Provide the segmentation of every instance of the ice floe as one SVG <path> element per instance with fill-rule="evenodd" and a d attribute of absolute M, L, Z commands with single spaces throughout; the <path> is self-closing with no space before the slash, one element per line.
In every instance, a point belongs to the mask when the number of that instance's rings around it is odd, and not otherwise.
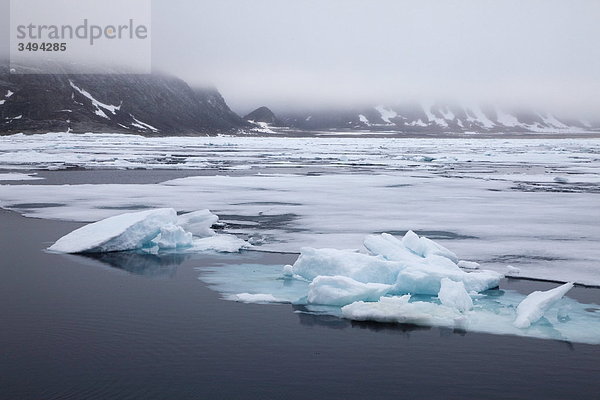
<path fill-rule="evenodd" d="M 230 300 L 246 303 L 256 303 L 260 304 L 271 303 L 283 303 L 287 301 L 277 298 L 270 294 L 260 294 L 240 293 L 237 294 L 231 295 L 227 298 Z"/>
<path fill-rule="evenodd" d="M 104 219 L 100 221 L 86 225 L 62 237 L 49 247 L 49 250 L 66 253 L 101 252 L 132 250 L 144 247 L 159 235 L 163 226 L 174 225 L 177 221 L 177 215 L 174 209 L 167 208 L 130 213 L 126 213 Z"/>
<path fill-rule="evenodd" d="M 408 231 L 401 241 L 386 233 L 368 236 L 363 243 L 371 254 L 364 254 L 346 250 L 304 248 L 292 269 L 293 273 L 311 281 L 319 276 L 344 276 L 363 283 L 376 283 L 393 285 L 392 293 L 404 293 L 436 295 L 440 289 L 442 278 L 449 278 L 463 284 L 467 291 L 482 291 L 497 286 L 503 276 L 497 272 L 481 270 L 467 273 L 455 264 L 456 255 L 442 246 L 424 237 L 420 237 L 412 231 Z"/>
<path fill-rule="evenodd" d="M 480 268 L 480 264 L 476 262 L 472 261 L 461 260 L 456 264 L 461 268 L 466 269 L 470 269 L 475 270 Z"/>
<path fill-rule="evenodd" d="M 567 284 L 545 292 L 535 292 L 527 296 L 514 291 L 496 288 L 502 275 L 490 271 L 480 270 L 462 271 L 450 258 L 428 253 L 427 249 L 440 251 L 453 258 L 454 253 L 409 231 L 405 236 L 406 241 L 387 235 L 370 236 L 365 242 L 370 244 L 368 254 L 349 250 L 321 249 L 304 248 L 294 265 L 286 265 L 277 272 L 277 267 L 270 265 L 225 265 L 210 269 L 200 268 L 200 278 L 223 294 L 223 298 L 242 302 L 275 303 L 289 302 L 300 312 L 331 315 L 352 320 L 421 325 L 495 334 L 504 334 L 596 344 L 600 344 L 600 320 L 594 311 L 598 306 L 579 303 L 563 296 L 573 285 Z M 414 290 L 408 292 L 398 283 L 411 278 Z M 414 271 L 408 279 L 403 272 Z M 414 243 L 423 243 L 425 247 L 415 247 Z"/>
<path fill-rule="evenodd" d="M 143 249 L 149 252 L 155 252 L 162 249 L 171 249 L 188 248 L 194 251 L 209 251 L 235 252 L 247 246 L 246 242 L 231 235 L 217 235 L 209 228 L 219 218 L 207 210 L 203 210 L 178 217 L 176 211 L 171 208 L 164 208 L 119 214 L 81 227 L 62 237 L 53 244 L 47 250 L 64 253 L 101 253 Z M 195 233 L 197 237 L 183 228 L 188 225 Z"/>
<path fill-rule="evenodd" d="M 0 181 L 17 181 L 36 180 L 40 180 L 45 178 L 43 178 L 38 176 L 37 177 L 35 173 L 28 174 L 20 173 L 0 173 Z"/>
<path fill-rule="evenodd" d="M 517 316 L 514 322 L 514 325 L 519 328 L 526 328 L 540 319 L 549 308 L 563 297 L 567 292 L 573 288 L 573 283 L 568 283 L 547 291 L 536 291 L 528 295 L 517 307 Z"/>

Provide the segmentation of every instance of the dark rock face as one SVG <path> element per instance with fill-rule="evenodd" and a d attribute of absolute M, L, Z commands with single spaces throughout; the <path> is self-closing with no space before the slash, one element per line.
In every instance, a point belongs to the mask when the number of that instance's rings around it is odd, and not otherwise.
<path fill-rule="evenodd" d="M 309 110 L 281 113 L 282 124 L 293 128 L 307 130 L 387 131 L 432 134 L 448 132 L 482 132 L 486 133 L 503 132 L 596 132 L 600 130 L 600 122 L 560 118 L 546 112 L 528 110 L 503 110 L 497 107 L 490 106 L 446 104 L 441 103 L 421 104 L 416 103 L 392 106 L 386 105 L 359 107 L 343 109 L 326 109 Z"/>
<path fill-rule="evenodd" d="M 0 135 L 20 132 L 33 133 L 44 133 L 54 131 L 131 133 L 149 135 L 199 135 L 223 133 L 234 133 L 251 125 L 231 111 L 218 91 L 212 88 L 192 89 L 184 81 L 171 76 L 155 74 L 150 75 L 100 74 L 95 75 L 61 74 L 12 74 L 5 68 L 0 70 Z"/>
<path fill-rule="evenodd" d="M 262 106 L 253 111 L 245 116 L 244 117 L 245 120 L 249 121 L 266 123 L 273 126 L 280 127 L 284 125 L 275 115 L 268 107 Z"/>

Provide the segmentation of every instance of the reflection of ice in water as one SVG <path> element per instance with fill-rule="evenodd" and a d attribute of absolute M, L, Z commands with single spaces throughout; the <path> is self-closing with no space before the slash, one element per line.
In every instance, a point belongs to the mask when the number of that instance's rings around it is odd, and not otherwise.
<path fill-rule="evenodd" d="M 128 251 L 126 252 L 94 253 L 89 253 L 77 255 L 64 255 L 67 257 L 75 259 L 84 264 L 91 264 L 96 266 L 116 268 L 132 274 L 152 278 L 171 278 L 175 276 L 178 266 L 191 257 L 190 254 L 173 253 L 151 254 L 141 251 Z"/>

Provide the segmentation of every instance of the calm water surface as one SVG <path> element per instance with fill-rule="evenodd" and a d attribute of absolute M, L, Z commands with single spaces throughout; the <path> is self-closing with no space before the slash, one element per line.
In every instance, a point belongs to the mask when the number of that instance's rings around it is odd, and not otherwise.
<path fill-rule="evenodd" d="M 81 224 L 22 218 L 13 212 L 0 211 L 0 399 L 378 399 L 600 399 L 600 346 L 452 331 L 440 329 L 351 322 L 334 318 L 294 313 L 291 305 L 248 305 L 225 301 L 198 279 L 197 267 L 248 263 L 283 264 L 293 262 L 296 256 L 252 252 L 230 255 L 197 255 L 181 257 L 104 257 L 100 259 L 44 253 L 43 248 Z M 512 280 L 503 283 L 503 287 L 527 292 L 556 285 Z M 575 288 L 569 295 L 581 301 L 599 303 L 600 290 Z"/>

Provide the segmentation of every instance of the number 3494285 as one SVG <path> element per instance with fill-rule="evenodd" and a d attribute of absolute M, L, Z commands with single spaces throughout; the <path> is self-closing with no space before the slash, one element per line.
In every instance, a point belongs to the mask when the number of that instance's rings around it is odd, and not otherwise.
<path fill-rule="evenodd" d="M 52 51 L 56 52 L 60 51 L 63 52 L 67 50 L 67 43 L 63 43 L 41 42 L 43 43 L 30 42 L 26 43 L 20 42 L 17 46 L 18 51 Z"/>

